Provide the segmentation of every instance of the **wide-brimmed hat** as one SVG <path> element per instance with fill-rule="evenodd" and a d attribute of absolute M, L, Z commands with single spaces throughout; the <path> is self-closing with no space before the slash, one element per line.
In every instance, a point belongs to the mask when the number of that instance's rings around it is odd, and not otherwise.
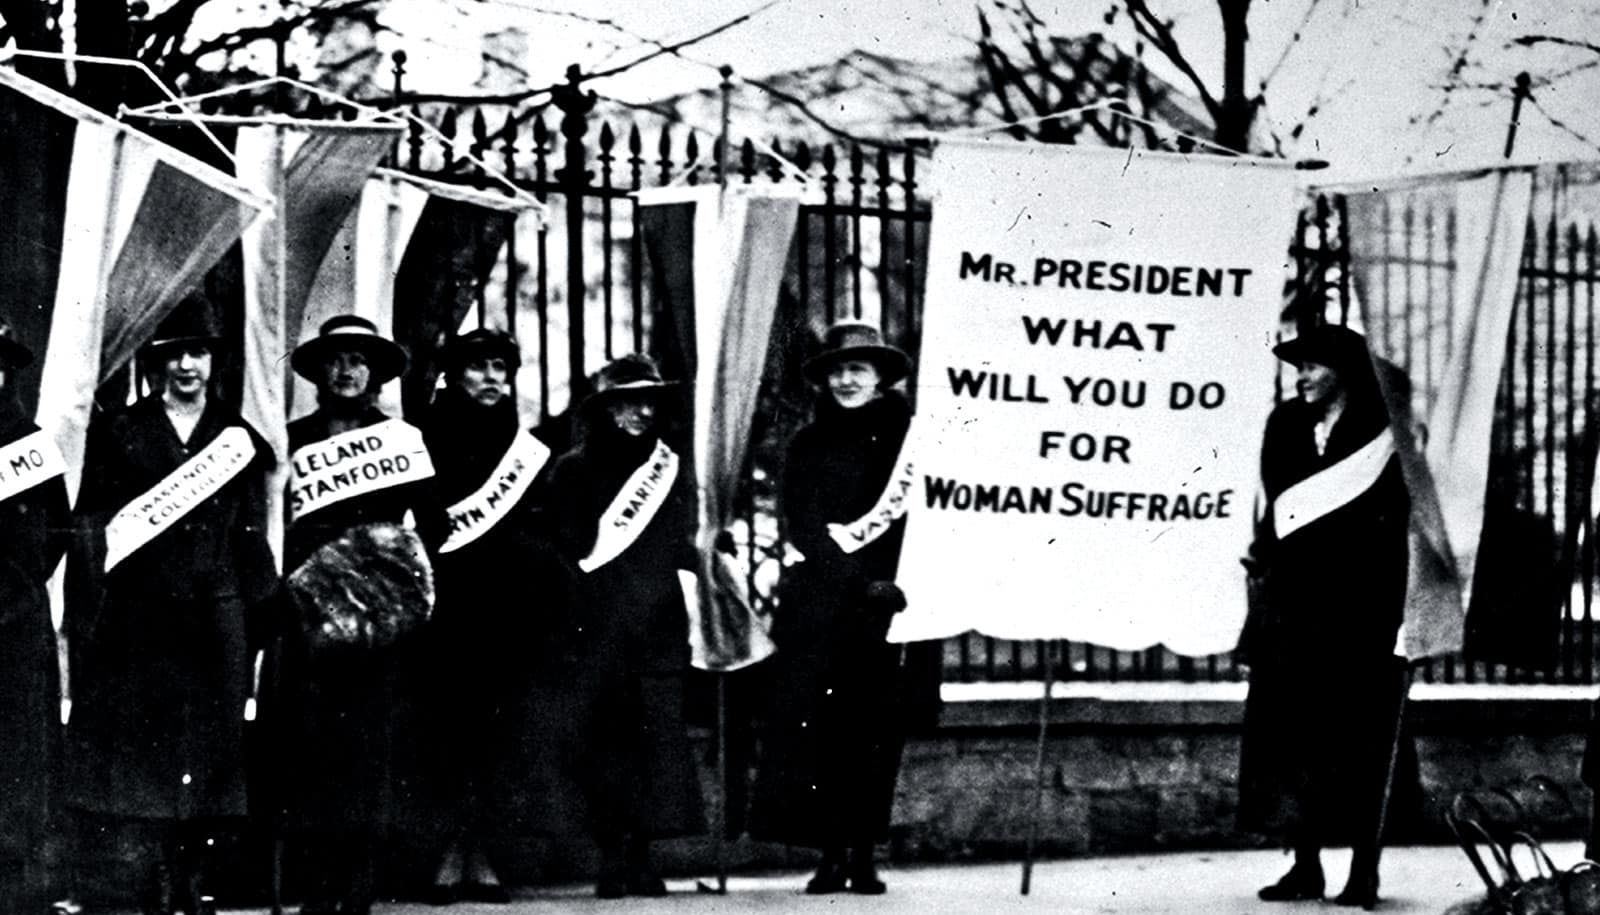
<path fill-rule="evenodd" d="M 14 330 L 8 321 L 0 317 L 0 369 L 13 370 L 23 368 L 31 364 L 35 357 L 31 350 L 18 340 Z"/>
<path fill-rule="evenodd" d="M 1295 337 L 1278 343 L 1272 350 L 1277 357 L 1298 367 L 1308 362 L 1324 365 L 1341 372 L 1363 369 L 1370 374 L 1371 364 L 1365 337 L 1352 329 L 1339 325 L 1323 324 L 1309 328 Z"/>
<path fill-rule="evenodd" d="M 314 383 L 322 383 L 322 369 L 330 354 L 342 351 L 356 351 L 365 356 L 371 373 L 371 383 L 377 385 L 399 376 L 407 368 L 406 352 L 397 344 L 381 335 L 373 321 L 354 315 L 340 315 L 328 319 L 321 326 L 317 336 L 300 344 L 291 355 L 291 365 L 296 374 Z"/>
<path fill-rule="evenodd" d="M 516 340 L 508 332 L 486 328 L 480 328 L 450 338 L 441 347 L 437 356 L 439 367 L 448 375 L 459 371 L 467 362 L 476 357 L 501 358 L 506 362 L 508 369 L 514 372 L 521 361 L 520 349 Z"/>
<path fill-rule="evenodd" d="M 648 356 L 641 354 L 630 354 L 617 358 L 594 374 L 592 391 L 581 404 L 580 410 L 587 412 L 621 398 L 656 395 L 668 388 L 676 387 L 678 382 L 664 380 L 656 363 Z"/>
<path fill-rule="evenodd" d="M 213 304 L 204 293 L 196 291 L 185 296 L 166 316 L 158 325 L 151 339 L 144 344 L 141 350 L 146 356 L 168 348 L 192 345 L 201 345 L 213 350 L 221 343 L 222 334 Z"/>
<path fill-rule="evenodd" d="M 821 352 L 806 361 L 802 367 L 805 377 L 814 384 L 823 385 L 831 368 L 842 361 L 857 360 L 870 362 L 876 367 L 880 376 L 880 386 L 887 387 L 909 374 L 911 367 L 910 358 L 904 351 L 884 343 L 881 332 L 876 326 L 861 321 L 847 320 L 832 324 L 824 334 Z"/>

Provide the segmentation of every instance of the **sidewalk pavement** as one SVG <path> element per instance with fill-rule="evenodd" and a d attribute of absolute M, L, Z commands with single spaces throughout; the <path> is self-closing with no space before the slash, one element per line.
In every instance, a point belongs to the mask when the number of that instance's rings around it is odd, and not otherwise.
<path fill-rule="evenodd" d="M 808 873 L 732 875 L 726 896 L 698 892 L 693 879 L 668 881 L 672 894 L 662 899 L 596 900 L 589 884 L 521 889 L 509 907 L 465 903 L 439 909 L 418 903 L 378 904 L 374 915 L 536 915 L 583 912 L 653 915 L 697 913 L 861 912 L 879 915 L 1010 912 L 1163 915 L 1296 915 L 1361 911 L 1332 906 L 1331 897 L 1342 885 L 1350 853 L 1335 848 L 1324 855 L 1331 901 L 1268 904 L 1256 900 L 1255 889 L 1276 880 L 1291 862 L 1286 854 L 1271 850 L 1175 853 L 1046 861 L 1035 865 L 1030 896 L 1019 895 L 1021 863 L 885 868 L 883 874 L 890 891 L 880 898 L 841 894 L 809 898 L 801 892 Z M 1481 884 L 1462 853 L 1453 846 L 1415 846 L 1385 849 L 1378 913 L 1440 913 L 1452 903 L 1481 894 Z M 1581 842 L 1557 842 L 1546 846 L 1558 867 L 1569 867 L 1582 858 Z"/>

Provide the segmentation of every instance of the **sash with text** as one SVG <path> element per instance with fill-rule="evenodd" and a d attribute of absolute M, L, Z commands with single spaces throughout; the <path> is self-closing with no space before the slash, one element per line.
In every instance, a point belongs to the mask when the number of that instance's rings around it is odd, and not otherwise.
<path fill-rule="evenodd" d="M 602 567 L 626 551 L 647 527 L 666 500 L 678 473 L 679 456 L 663 442 L 658 442 L 656 449 L 638 469 L 626 480 L 616 496 L 600 517 L 596 542 L 589 555 L 578 561 L 579 568 L 587 573 Z"/>
<path fill-rule="evenodd" d="M 550 456 L 550 449 L 529 432 L 519 432 L 502 458 L 486 480 L 476 491 L 449 507 L 450 533 L 439 553 L 450 553 L 474 542 L 505 518 L 518 503 Z"/>
<path fill-rule="evenodd" d="M 38 430 L 0 448 L 0 503 L 66 472 L 66 464 L 52 437 L 42 430 Z"/>
<path fill-rule="evenodd" d="M 829 524 L 828 534 L 845 554 L 851 554 L 879 539 L 899 519 L 905 516 L 909 499 L 917 479 L 912 456 L 911 442 L 909 436 L 902 448 L 885 489 L 868 512 L 850 524 Z"/>
<path fill-rule="evenodd" d="M 106 528 L 106 553 L 105 570 L 109 572 L 134 552 L 157 537 L 218 492 L 250 464 L 257 452 L 248 431 L 240 426 L 229 426 L 204 448 L 151 488 L 116 512 Z"/>
<path fill-rule="evenodd" d="M 350 498 L 432 477 L 434 470 L 420 430 L 400 420 L 391 419 L 374 425 L 341 433 L 304 446 L 292 453 L 288 496 L 291 521 Z"/>

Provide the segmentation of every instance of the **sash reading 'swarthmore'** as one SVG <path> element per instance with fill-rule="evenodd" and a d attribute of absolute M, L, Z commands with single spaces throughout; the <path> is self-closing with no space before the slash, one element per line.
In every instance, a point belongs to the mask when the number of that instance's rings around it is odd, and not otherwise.
<path fill-rule="evenodd" d="M 1273 520 L 1276 536 L 1281 539 L 1352 501 L 1375 484 L 1396 449 L 1392 432 L 1387 427 L 1360 449 L 1330 466 L 1284 490 L 1273 503 Z"/>
<path fill-rule="evenodd" d="M 399 420 L 392 419 L 370 426 L 348 431 L 302 446 L 291 455 L 291 470 L 288 495 L 291 521 L 347 499 L 434 476 L 434 470 L 419 429 Z"/>
<path fill-rule="evenodd" d="M 117 511 L 105 529 L 107 556 L 104 569 L 108 572 L 138 549 L 158 536 L 216 493 L 250 464 L 257 452 L 250 435 L 242 426 L 229 426 L 204 448 L 151 488 Z"/>
<path fill-rule="evenodd" d="M 0 448 L 0 501 L 4 501 L 50 479 L 65 473 L 66 465 L 52 437 L 40 429 Z"/>
<path fill-rule="evenodd" d="M 450 534 L 440 549 L 440 553 L 449 553 L 472 543 L 505 518 L 520 500 L 550 455 L 550 449 L 530 433 L 519 432 L 493 471 L 478 489 L 449 508 Z"/>
<path fill-rule="evenodd" d="M 585 572 L 593 572 L 622 554 L 644 531 L 666 500 L 678 472 L 678 455 L 663 442 L 658 442 L 654 451 L 647 459 L 625 482 L 616 496 L 600 517 L 596 541 L 591 553 L 579 561 L 578 566 Z"/>
<path fill-rule="evenodd" d="M 869 512 L 849 524 L 829 524 L 828 532 L 837 545 L 847 554 L 853 553 L 878 539 L 891 527 L 894 522 L 905 515 L 915 479 L 911 448 L 909 439 L 903 445 L 885 489 Z"/>

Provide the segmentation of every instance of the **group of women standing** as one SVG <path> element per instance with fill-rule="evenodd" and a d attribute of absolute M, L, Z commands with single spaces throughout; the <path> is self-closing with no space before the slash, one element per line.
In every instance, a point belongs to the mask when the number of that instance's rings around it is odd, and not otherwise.
<path fill-rule="evenodd" d="M 289 454 L 279 456 L 216 392 L 212 369 L 224 347 L 208 302 L 195 295 L 180 305 L 138 357 L 150 394 L 93 420 L 78 505 L 69 510 L 61 460 L 31 482 L 1 479 L 0 710 L 12 739 L 0 753 L 5 821 L 0 833 L 0 894 L 42 913 L 51 889 L 37 860 L 51 799 L 59 686 L 45 580 L 70 546 L 75 574 L 67 616 L 72 693 L 63 796 L 70 807 L 138 834 L 143 912 L 214 912 L 205 859 L 212 837 L 254 814 L 302 852 L 288 878 L 305 915 L 363 915 L 375 904 L 377 852 L 403 821 L 429 823 L 437 856 L 429 902 L 508 900 L 490 855 L 510 836 L 587 833 L 599 850 L 596 893 L 606 898 L 667 892 L 650 854 L 653 840 L 701 832 L 706 824 L 683 705 L 690 654 L 684 578 L 697 570 L 690 462 L 663 440 L 660 416 L 678 400 L 651 359 L 629 355 L 604 366 L 575 410 L 576 445 L 557 457 L 518 424 L 512 387 L 520 356 L 510 336 L 482 329 L 452 338 L 436 356 L 445 380 L 417 427 L 378 408 L 379 389 L 407 369 L 406 353 L 361 317 L 334 317 L 292 354 L 292 369 L 318 387 L 316 411 L 289 426 Z M 883 893 L 871 852 L 885 834 L 903 736 L 892 723 L 898 653 L 884 642 L 890 616 L 904 604 L 892 581 L 901 523 L 849 544 L 836 534 L 869 514 L 889 480 L 911 412 L 892 387 L 910 363 L 866 324 L 830 328 L 823 353 L 804 367 L 820 391 L 817 419 L 792 444 L 783 510 L 805 561 L 788 580 L 774 636 L 780 647 L 751 833 L 824 851 L 808 892 Z M 48 444 L 4 389 L 32 354 L 0 325 L 0 456 Z M 278 468 L 287 482 L 282 576 L 269 550 L 268 492 Z M 249 766 L 242 724 L 253 691 L 264 757 Z"/>

